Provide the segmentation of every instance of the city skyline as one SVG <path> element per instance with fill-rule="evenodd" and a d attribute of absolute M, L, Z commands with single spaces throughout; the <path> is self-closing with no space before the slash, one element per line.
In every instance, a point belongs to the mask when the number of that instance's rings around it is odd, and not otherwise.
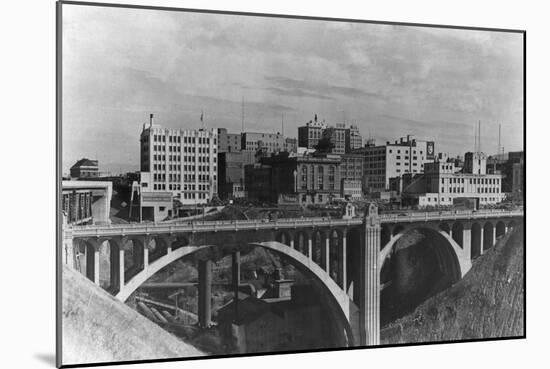
<path fill-rule="evenodd" d="M 364 138 L 374 137 L 379 145 L 409 134 L 436 142 L 436 151 L 444 151 L 454 156 L 473 149 L 475 127 L 479 119 L 482 123 L 482 150 L 490 154 L 497 151 L 498 125 L 502 124 L 502 146 L 506 151 L 523 150 L 523 61 L 521 56 L 522 34 L 348 23 L 143 10 L 68 6 L 64 9 L 63 52 L 63 172 L 83 156 L 98 160 L 102 170 L 115 172 L 137 170 L 139 166 L 139 134 L 150 113 L 154 113 L 158 123 L 166 127 L 196 129 L 201 127 L 200 117 L 203 111 L 207 128 L 226 128 L 231 132 L 241 132 L 242 99 L 245 101 L 245 131 L 279 132 L 284 115 L 284 136 L 297 137 L 297 127 L 317 116 L 329 124 L 343 123 L 357 124 Z"/>

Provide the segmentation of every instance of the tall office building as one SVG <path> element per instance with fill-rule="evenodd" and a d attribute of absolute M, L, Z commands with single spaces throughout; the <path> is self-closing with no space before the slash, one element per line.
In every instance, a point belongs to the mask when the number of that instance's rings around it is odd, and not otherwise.
<path fill-rule="evenodd" d="M 218 153 L 231 152 L 237 152 L 241 150 L 241 133 L 228 133 L 227 128 L 217 128 L 218 136 Z"/>
<path fill-rule="evenodd" d="M 364 157 L 364 164 L 365 187 L 371 191 L 376 192 L 388 190 L 390 178 L 399 177 L 407 173 L 424 173 L 424 164 L 433 161 L 435 157 L 434 152 L 434 142 L 417 140 L 409 135 L 405 138 L 401 138 L 393 143 L 387 142 L 386 145 L 374 145 L 373 143 L 362 148 L 354 150 L 354 153 L 361 153 Z"/>
<path fill-rule="evenodd" d="M 346 151 L 346 129 L 344 124 L 336 124 L 336 126 L 324 129 L 322 137 L 329 140 L 333 145 L 329 152 L 333 154 L 344 154 Z"/>
<path fill-rule="evenodd" d="M 358 129 L 357 125 L 351 125 L 345 132 L 345 152 L 348 153 L 355 149 L 361 148 L 363 145 L 362 140 L 363 142 L 362 137 Z"/>
<path fill-rule="evenodd" d="M 320 139 L 322 138 L 323 132 L 327 127 L 325 123 L 317 121 L 317 117 L 316 115 L 314 121 L 307 122 L 305 126 L 298 127 L 298 147 L 301 147 L 309 149 L 314 149 L 317 145 Z"/>
<path fill-rule="evenodd" d="M 276 152 L 285 151 L 286 145 L 285 139 L 282 134 L 278 133 L 243 132 L 241 136 L 241 150 L 245 151 L 249 151 L 255 152 L 261 150 L 267 153 L 272 153 Z"/>
<path fill-rule="evenodd" d="M 217 193 L 217 129 L 205 129 L 193 130 L 164 128 L 154 123 L 152 113 L 149 123 L 143 125 L 140 141 L 141 145 L 141 182 L 142 192 L 170 192 L 183 204 L 207 203 Z"/>

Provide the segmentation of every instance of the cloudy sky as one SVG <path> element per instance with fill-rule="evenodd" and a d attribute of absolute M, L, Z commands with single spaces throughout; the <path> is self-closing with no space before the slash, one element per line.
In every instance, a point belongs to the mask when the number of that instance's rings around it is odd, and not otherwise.
<path fill-rule="evenodd" d="M 522 34 L 289 19 L 63 5 L 63 168 L 65 172 L 78 159 L 84 157 L 100 159 L 100 170 L 117 172 L 139 169 L 139 134 L 150 113 L 154 113 L 158 123 L 166 127 L 199 128 L 201 111 L 205 114 L 207 127 L 226 127 L 231 132 L 241 132 L 241 101 L 245 100 L 245 130 L 279 132 L 283 115 L 285 136 L 297 137 L 297 127 L 317 115 L 328 123 L 356 123 L 364 137 L 372 136 L 380 143 L 413 133 L 419 139 L 436 140 L 436 151 L 444 151 L 453 155 L 462 154 L 473 147 L 475 124 L 480 119 L 482 123 L 482 150 L 494 154 L 498 144 L 498 124 L 502 124 L 502 144 L 506 151 L 523 150 L 523 47 Z"/>

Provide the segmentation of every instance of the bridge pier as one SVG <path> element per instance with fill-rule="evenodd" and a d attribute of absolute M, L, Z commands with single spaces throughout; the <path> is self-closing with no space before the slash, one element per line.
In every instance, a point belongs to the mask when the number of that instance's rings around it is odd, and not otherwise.
<path fill-rule="evenodd" d="M 240 263 L 240 253 L 241 252 L 237 251 L 232 254 L 232 280 L 234 296 L 235 320 L 237 320 L 239 316 L 239 298 L 238 296 L 239 292 L 241 264 Z"/>
<path fill-rule="evenodd" d="M 380 219 L 377 213 L 377 208 L 373 203 L 369 207 L 364 219 L 364 231 L 360 253 L 360 299 L 359 303 L 360 315 L 360 344 L 370 346 L 379 345 L 380 337 L 380 276 L 378 268 L 378 257 L 380 249 L 380 238 L 381 234 Z"/>
<path fill-rule="evenodd" d="M 314 259 L 313 258 L 313 250 L 312 239 L 311 234 L 308 234 L 308 255 L 307 255 L 310 260 Z"/>
<path fill-rule="evenodd" d="M 207 328 L 211 326 L 211 294 L 212 272 L 212 261 L 208 260 L 199 260 L 198 263 L 198 286 L 199 290 L 198 303 L 198 310 L 199 326 L 203 328 Z"/>

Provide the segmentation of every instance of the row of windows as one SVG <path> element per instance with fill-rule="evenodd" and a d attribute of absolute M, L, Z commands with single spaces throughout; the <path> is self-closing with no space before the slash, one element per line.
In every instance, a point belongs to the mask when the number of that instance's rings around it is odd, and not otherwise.
<path fill-rule="evenodd" d="M 482 188 L 477 188 L 477 193 L 497 193 L 501 192 L 496 188 L 490 187 L 484 187 Z M 464 187 L 451 187 L 449 190 L 450 193 L 464 193 Z M 441 193 L 445 193 L 445 188 L 441 186 Z"/>
<path fill-rule="evenodd" d="M 480 201 L 485 202 L 489 201 L 492 202 L 499 201 L 499 198 L 497 197 L 483 197 L 485 198 L 480 198 Z M 451 202 L 453 198 L 451 197 L 447 198 L 443 197 L 439 200 L 442 202 L 448 201 Z M 432 199 L 431 197 L 426 197 L 427 201 L 431 203 Z M 437 198 L 433 198 L 433 202 L 437 202 Z"/>
<path fill-rule="evenodd" d="M 405 154 L 409 154 L 409 150 L 407 149 L 405 150 L 404 151 Z M 417 154 L 417 151 L 416 150 L 412 150 L 412 154 Z M 397 149 L 397 154 L 400 154 L 401 152 L 401 150 L 399 149 Z M 421 150 L 419 152 L 422 156 L 423 152 L 422 150 Z M 392 153 L 392 149 L 389 149 L 389 153 Z"/>
<path fill-rule="evenodd" d="M 500 179 L 498 178 L 469 178 L 469 184 L 491 184 L 495 185 L 500 184 Z M 449 183 L 464 183 L 464 178 L 459 178 L 453 177 L 455 178 L 449 178 Z M 442 184 L 446 183 L 445 178 L 441 178 L 441 182 Z"/>
<path fill-rule="evenodd" d="M 196 197 L 196 196 L 200 199 L 205 199 L 207 198 L 207 194 L 205 193 L 197 193 L 199 194 L 193 193 L 182 193 L 183 199 L 195 199 Z"/>
<path fill-rule="evenodd" d="M 401 162 L 396 162 L 396 164 L 395 162 L 396 166 L 400 166 L 401 164 Z M 417 166 L 417 162 L 413 162 L 412 165 L 413 166 Z M 404 166 L 409 164 L 407 163 L 403 163 Z M 421 164 L 421 168 L 422 167 L 425 165 Z"/>
<path fill-rule="evenodd" d="M 208 144 L 210 139 L 209 137 L 190 137 L 184 136 L 183 142 L 185 143 L 196 144 L 196 143 L 201 144 Z M 179 136 L 168 136 L 168 140 L 169 143 L 181 143 L 181 136 L 177 135 Z M 153 141 L 156 142 L 166 142 L 166 138 L 167 136 L 163 135 L 154 135 L 153 137 Z M 216 138 L 213 138 L 213 144 L 216 144 L 217 142 Z"/>

